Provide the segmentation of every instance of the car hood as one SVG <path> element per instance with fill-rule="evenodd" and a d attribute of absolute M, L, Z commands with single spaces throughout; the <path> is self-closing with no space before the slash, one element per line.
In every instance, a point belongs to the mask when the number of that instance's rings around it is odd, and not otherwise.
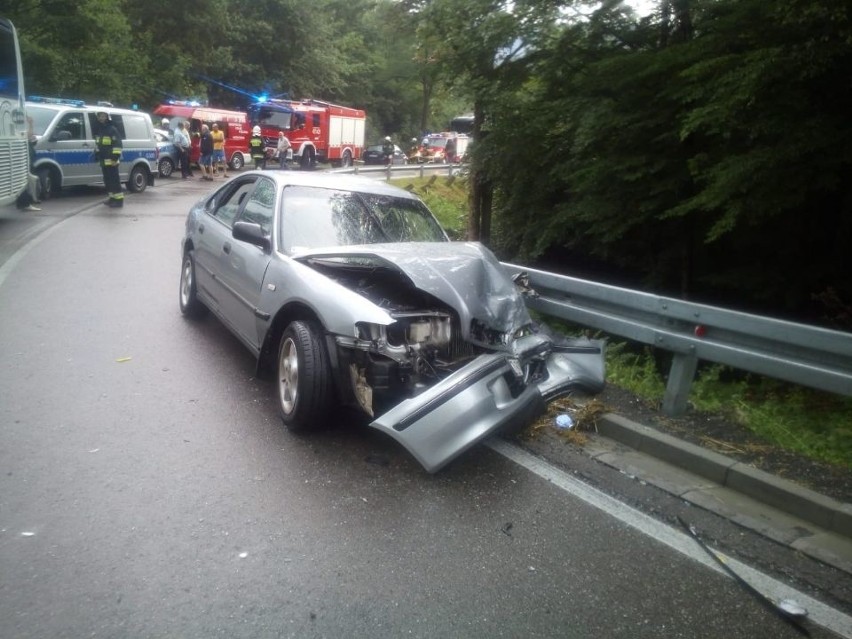
<path fill-rule="evenodd" d="M 492 252 L 479 243 L 445 242 L 411 243 L 376 244 L 315 249 L 291 256 L 296 260 L 308 264 L 313 260 L 356 258 L 373 262 L 378 266 L 395 269 L 405 274 L 417 288 L 430 294 L 455 309 L 459 316 L 464 337 L 469 338 L 471 320 L 477 319 L 490 329 L 511 334 L 530 323 L 530 318 L 524 301 Z"/>

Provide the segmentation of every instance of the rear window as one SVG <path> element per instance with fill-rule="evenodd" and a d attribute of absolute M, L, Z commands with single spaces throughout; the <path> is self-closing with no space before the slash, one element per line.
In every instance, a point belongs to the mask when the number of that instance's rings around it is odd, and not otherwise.
<path fill-rule="evenodd" d="M 151 139 L 151 134 L 146 117 L 142 115 L 124 115 L 122 118 L 124 125 L 124 129 L 123 134 L 125 139 L 135 139 L 144 140 Z"/>

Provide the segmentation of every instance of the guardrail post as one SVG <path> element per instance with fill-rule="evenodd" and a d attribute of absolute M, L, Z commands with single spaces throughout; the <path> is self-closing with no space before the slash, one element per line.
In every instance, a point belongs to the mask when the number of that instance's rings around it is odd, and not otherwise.
<path fill-rule="evenodd" d="M 674 417 L 683 414 L 686 410 L 690 389 L 696 372 L 698 359 L 694 351 L 690 353 L 674 353 L 663 401 L 663 414 Z"/>

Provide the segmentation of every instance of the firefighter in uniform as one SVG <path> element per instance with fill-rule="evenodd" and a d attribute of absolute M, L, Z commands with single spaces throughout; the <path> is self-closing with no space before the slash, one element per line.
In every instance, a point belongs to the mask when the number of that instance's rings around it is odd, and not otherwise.
<path fill-rule="evenodd" d="M 263 139 L 261 135 L 261 130 L 259 126 L 253 126 L 252 135 L 249 141 L 249 150 L 254 162 L 255 169 L 264 169 L 266 164 L 266 147 Z"/>
<path fill-rule="evenodd" d="M 393 163 L 393 156 L 395 149 L 395 147 L 390 136 L 385 136 L 382 146 L 382 151 L 384 156 L 384 160 L 385 164 L 389 165 Z"/>
<path fill-rule="evenodd" d="M 120 180 L 119 167 L 122 150 L 122 143 L 118 130 L 110 120 L 108 114 L 100 110 L 96 115 L 98 124 L 95 131 L 96 155 L 101 165 L 104 182 L 109 198 L 103 203 L 116 209 L 124 206 L 124 196 Z"/>

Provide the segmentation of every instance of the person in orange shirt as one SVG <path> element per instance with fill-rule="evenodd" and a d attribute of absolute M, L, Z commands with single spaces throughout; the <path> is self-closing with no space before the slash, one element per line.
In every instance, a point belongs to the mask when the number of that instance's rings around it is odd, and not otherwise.
<path fill-rule="evenodd" d="M 211 134 L 213 141 L 212 168 L 214 177 L 221 170 L 224 178 L 228 178 L 224 146 L 225 140 L 225 135 L 217 123 L 213 123 Z"/>

